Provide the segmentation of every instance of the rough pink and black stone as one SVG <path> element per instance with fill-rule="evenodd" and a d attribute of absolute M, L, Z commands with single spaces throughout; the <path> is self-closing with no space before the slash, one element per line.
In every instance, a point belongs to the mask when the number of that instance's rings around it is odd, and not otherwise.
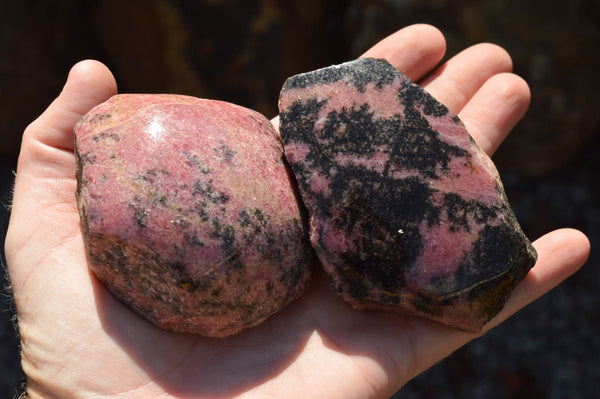
<path fill-rule="evenodd" d="M 457 116 L 384 60 L 362 59 L 292 77 L 285 82 L 280 97 L 280 130 L 287 159 L 293 169 L 303 201 L 309 212 L 311 242 L 330 278 L 333 289 L 355 308 L 393 310 L 426 317 L 469 331 L 477 331 L 502 309 L 512 290 L 536 262 L 536 252 L 522 231 L 507 202 L 499 176 L 491 160 L 477 146 Z"/>
<path fill-rule="evenodd" d="M 259 323 L 288 304 L 302 293 L 309 281 L 314 256 L 307 238 L 307 229 L 291 178 L 283 160 L 283 147 L 277 132 L 265 117 L 246 108 L 223 102 L 176 95 L 117 95 L 90 111 L 75 127 L 78 184 L 77 197 L 83 231 L 91 269 L 113 294 L 132 309 L 162 328 L 217 337 L 229 335 Z"/>

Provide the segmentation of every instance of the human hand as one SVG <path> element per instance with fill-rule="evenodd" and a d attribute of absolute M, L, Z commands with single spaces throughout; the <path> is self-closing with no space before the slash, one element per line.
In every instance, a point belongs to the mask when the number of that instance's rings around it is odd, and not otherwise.
<path fill-rule="evenodd" d="M 31 397 L 116 397 L 139 398 L 261 397 L 342 398 L 387 397 L 412 378 L 477 336 L 429 320 L 386 312 L 353 310 L 330 291 L 325 274 L 318 270 L 308 291 L 297 301 L 259 326 L 221 340 L 159 330 L 127 309 L 103 287 L 88 269 L 75 198 L 75 160 L 73 152 L 73 127 L 79 118 L 94 106 L 116 93 L 115 81 L 107 68 L 95 61 L 85 61 L 74 67 L 61 94 L 25 131 L 16 177 L 12 214 L 5 245 L 7 261 L 19 318 L 23 368 L 28 377 L 28 391 Z M 429 26 L 419 25 L 405 28 L 372 47 L 364 56 L 385 58 L 461 117 L 472 136 L 484 151 L 491 155 L 528 107 L 529 91 L 525 81 L 512 74 L 510 57 L 496 45 L 482 44 L 468 48 L 428 75 L 445 53 L 445 42 L 439 31 Z M 551 232 L 534 242 L 540 259 L 516 290 L 502 312 L 485 327 L 487 331 L 561 282 L 583 264 L 589 252 L 589 243 L 582 233 L 568 229 Z"/>

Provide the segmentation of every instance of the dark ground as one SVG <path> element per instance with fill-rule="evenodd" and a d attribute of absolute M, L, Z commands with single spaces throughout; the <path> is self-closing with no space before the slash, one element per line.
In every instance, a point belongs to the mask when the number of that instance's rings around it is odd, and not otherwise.
<path fill-rule="evenodd" d="M 394 398 L 444 399 L 495 398 L 596 398 L 600 373 L 600 259 L 594 248 L 600 239 L 600 86 L 597 69 L 600 59 L 600 4 L 592 0 L 563 1 L 467 0 L 446 1 L 426 0 L 329 0 L 325 1 L 219 0 L 189 2 L 164 0 L 32 1 L 0 1 L 0 48 L 4 49 L 0 69 L 0 202 L 8 205 L 21 132 L 40 113 L 60 90 L 70 66 L 81 58 L 99 58 L 115 72 L 121 92 L 171 92 L 226 100 L 255 109 L 270 117 L 275 114 L 279 89 L 286 76 L 358 57 L 368 47 L 400 27 L 421 21 L 437 25 L 447 36 L 450 54 L 479 41 L 496 42 L 512 54 L 516 72 L 528 81 L 534 94 L 530 111 L 495 157 L 512 204 L 526 233 L 533 239 L 557 227 L 576 227 L 587 233 L 592 243 L 592 255 L 582 270 L 555 290 L 479 340 L 474 341 L 405 386 Z M 20 384 L 18 344 L 13 326 L 9 291 L 5 289 L 0 298 L 0 398 L 11 398 Z M 0 236 L 3 240 L 9 214 L 3 207 L 0 211 Z M 0 285 L 7 286 L 2 270 Z"/>

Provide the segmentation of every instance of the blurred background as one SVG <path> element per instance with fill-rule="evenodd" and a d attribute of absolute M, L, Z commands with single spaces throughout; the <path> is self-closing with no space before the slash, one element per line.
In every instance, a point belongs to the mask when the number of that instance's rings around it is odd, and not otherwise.
<path fill-rule="evenodd" d="M 275 116 L 279 89 L 287 76 L 355 58 L 380 39 L 407 25 L 426 22 L 439 27 L 447 37 L 449 57 L 469 45 L 484 41 L 500 44 L 512 54 L 516 73 L 527 79 L 532 91 L 532 108 L 495 156 L 509 198 L 526 233 L 533 239 L 558 226 L 582 229 L 592 240 L 592 255 L 582 270 L 555 290 L 479 340 L 475 340 L 405 386 L 393 398 L 596 398 L 600 379 L 600 289 L 599 256 L 594 249 L 600 238 L 600 82 L 598 75 L 600 56 L 600 1 L 592 0 L 447 0 L 200 0 L 95 0 L 17 1 L 0 0 L 0 157 L 0 236 L 2 243 L 8 221 L 11 186 L 23 128 L 43 111 L 59 92 L 73 63 L 85 58 L 101 59 L 114 72 L 121 92 L 170 92 L 229 101 L 260 111 L 268 117 Z M 13 323 L 14 313 L 5 270 L 0 273 L 0 399 L 16 396 L 22 381 L 17 334 Z"/>

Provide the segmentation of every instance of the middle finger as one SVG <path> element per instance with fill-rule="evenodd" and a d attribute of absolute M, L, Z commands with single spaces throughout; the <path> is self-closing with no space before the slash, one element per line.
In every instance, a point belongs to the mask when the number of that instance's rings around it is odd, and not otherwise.
<path fill-rule="evenodd" d="M 499 46 L 488 43 L 483 43 L 469 47 L 453 57 L 420 82 L 421 86 L 440 102 L 447 106 L 453 112 L 458 114 L 483 84 L 491 77 L 499 73 L 512 72 L 512 61 L 508 53 Z"/>

